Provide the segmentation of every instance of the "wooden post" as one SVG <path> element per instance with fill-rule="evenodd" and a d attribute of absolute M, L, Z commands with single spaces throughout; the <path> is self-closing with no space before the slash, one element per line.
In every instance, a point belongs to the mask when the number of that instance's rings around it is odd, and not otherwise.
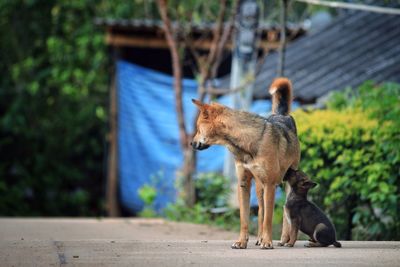
<path fill-rule="evenodd" d="M 280 77 L 284 76 L 285 53 L 286 47 L 286 30 L 287 12 L 288 0 L 281 0 L 280 21 L 281 26 L 280 37 L 279 60 L 278 63 L 277 76 Z"/>
<path fill-rule="evenodd" d="M 109 123 L 110 121 L 110 132 L 108 136 L 109 145 L 108 154 L 108 167 L 107 176 L 106 199 L 106 205 L 107 213 L 109 217 L 118 217 L 120 213 L 118 198 L 118 171 L 117 164 L 118 164 L 117 155 L 117 93 L 115 72 L 115 66 L 114 68 L 113 74 L 110 90 Z M 114 67 L 115 65 L 115 58 L 113 55 L 113 61 Z"/>

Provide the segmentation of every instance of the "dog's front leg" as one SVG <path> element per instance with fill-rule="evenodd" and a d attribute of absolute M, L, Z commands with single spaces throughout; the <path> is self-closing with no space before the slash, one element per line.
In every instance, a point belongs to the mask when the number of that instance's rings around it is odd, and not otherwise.
<path fill-rule="evenodd" d="M 261 246 L 259 246 L 263 249 L 271 249 L 273 248 L 272 237 L 272 223 L 274 206 L 275 194 L 275 184 L 271 183 L 267 183 L 265 184 L 264 185 L 264 211 L 263 232 Z"/>
<path fill-rule="evenodd" d="M 251 178 L 251 174 L 243 168 L 240 164 L 236 164 L 236 168 L 238 180 L 238 193 L 240 213 L 240 232 L 239 239 L 230 246 L 234 249 L 243 249 L 247 248 L 248 236 L 249 238 L 248 231 L 249 224 L 250 204 L 250 196 Z"/>

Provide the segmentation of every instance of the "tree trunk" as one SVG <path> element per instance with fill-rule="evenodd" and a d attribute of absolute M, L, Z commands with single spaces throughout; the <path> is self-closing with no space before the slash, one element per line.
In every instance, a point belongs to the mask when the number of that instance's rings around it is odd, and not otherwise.
<path fill-rule="evenodd" d="M 179 56 L 178 43 L 176 39 L 177 34 L 175 32 L 172 26 L 167 10 L 167 0 L 158 0 L 158 7 L 163 23 L 165 36 L 170 50 L 173 68 L 175 99 L 175 107 L 178 119 L 180 143 L 181 149 L 183 153 L 183 166 L 181 170 L 180 178 L 182 181 L 183 191 L 183 196 L 186 206 L 193 206 L 195 202 L 194 185 L 192 174 L 193 174 L 196 165 L 195 160 L 195 153 L 189 145 L 189 136 L 185 127 L 184 114 L 182 99 L 182 63 Z"/>
<path fill-rule="evenodd" d="M 106 189 L 106 205 L 107 213 L 109 217 L 116 217 L 120 216 L 120 211 L 118 201 L 118 188 L 117 159 L 117 93 L 115 77 L 115 72 L 114 70 L 112 84 L 110 88 L 110 132 L 108 138 L 109 145 L 108 160 L 107 182 Z"/>
<path fill-rule="evenodd" d="M 184 154 L 184 160 L 183 165 L 181 171 L 181 177 L 183 192 L 182 191 L 182 196 L 187 206 L 192 207 L 195 203 L 196 198 L 195 193 L 195 185 L 193 175 L 194 171 L 195 173 L 196 163 L 196 153 L 191 147 L 187 147 L 184 151 L 183 156 Z"/>
<path fill-rule="evenodd" d="M 179 56 L 179 42 L 176 31 L 173 27 L 168 13 L 167 0 L 158 0 L 157 2 L 160 15 L 162 19 L 165 36 L 170 50 L 173 68 L 176 109 L 178 120 L 180 143 L 183 154 L 183 165 L 180 171 L 180 177 L 183 190 L 181 194 L 187 206 L 193 206 L 195 202 L 195 189 L 193 176 L 196 166 L 196 153 L 189 145 L 189 141 L 192 136 L 187 131 L 184 120 L 184 115 L 182 100 L 182 60 Z M 204 62 L 195 52 L 194 53 L 200 73 L 200 78 L 198 90 L 198 97 L 200 101 L 204 100 L 206 93 L 206 82 L 215 77 L 209 77 L 216 75 L 225 43 L 228 39 L 232 27 L 238 4 L 238 0 L 234 1 L 230 15 L 231 17 L 227 27 L 224 27 L 224 22 L 228 0 L 220 0 L 220 7 L 216 21 L 216 26 L 213 32 L 213 38 L 208 56 Z M 194 51 L 196 48 L 188 46 Z"/>

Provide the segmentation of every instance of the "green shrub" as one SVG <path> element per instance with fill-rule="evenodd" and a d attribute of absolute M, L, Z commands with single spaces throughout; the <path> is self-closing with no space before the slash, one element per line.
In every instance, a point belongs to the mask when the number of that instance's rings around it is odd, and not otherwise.
<path fill-rule="evenodd" d="M 94 25 L 93 19 L 98 11 L 94 1 L 0 1 L 0 31 L 3 33 L 0 38 L 0 68 L 2 75 L 0 82 L 0 142 L 0 216 L 99 216 L 104 214 L 104 183 L 105 137 L 107 125 L 107 106 L 108 90 L 107 51 L 104 43 L 102 30 Z"/>
<path fill-rule="evenodd" d="M 400 130 L 399 126 L 400 114 L 399 101 L 400 91 L 398 85 L 388 84 L 378 87 L 370 83 L 366 83 L 354 92 L 348 90 L 334 95 L 328 109 L 308 112 L 300 111 L 293 112 L 297 123 L 302 152 L 301 168 L 314 180 L 319 183 L 319 187 L 309 192 L 312 199 L 325 210 L 334 221 L 340 239 L 394 240 L 400 238 L 399 219 L 399 190 Z"/>
<path fill-rule="evenodd" d="M 201 224 L 210 224 L 218 226 L 225 229 L 234 230 L 239 230 L 239 214 L 237 210 L 229 207 L 230 181 L 228 178 L 216 173 L 203 173 L 198 176 L 195 182 L 196 198 L 196 204 L 192 207 L 187 207 L 182 199 L 178 199 L 175 204 L 170 204 L 164 211 L 165 217 L 171 220 L 179 221 L 183 221 Z M 213 208 L 224 208 L 224 211 L 220 213 L 213 212 Z"/>
<path fill-rule="evenodd" d="M 144 207 L 142 211 L 140 211 L 139 216 L 142 217 L 150 218 L 155 217 L 157 216 L 156 212 L 154 208 L 154 202 L 157 195 L 157 191 L 155 187 L 151 186 L 152 185 L 145 184 L 138 190 L 138 194 L 140 198 L 144 203 Z"/>
<path fill-rule="evenodd" d="M 228 201 L 230 190 L 231 183 L 230 180 L 223 176 L 216 173 L 204 173 L 199 175 L 199 176 L 195 181 L 196 197 L 196 201 L 204 206 L 208 208 L 223 207 L 228 205 Z"/>

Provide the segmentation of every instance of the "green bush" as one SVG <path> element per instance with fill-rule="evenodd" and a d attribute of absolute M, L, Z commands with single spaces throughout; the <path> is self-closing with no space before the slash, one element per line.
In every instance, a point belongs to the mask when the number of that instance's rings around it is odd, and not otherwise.
<path fill-rule="evenodd" d="M 399 218 L 399 187 L 400 176 L 399 172 L 400 156 L 400 109 L 399 105 L 400 89 L 399 85 L 389 84 L 376 86 L 372 83 L 366 83 L 357 90 L 334 94 L 329 104 L 329 110 L 318 110 L 309 112 L 299 111 L 293 112 L 297 123 L 302 152 L 301 168 L 314 180 L 319 183 L 319 187 L 309 192 L 313 201 L 322 207 L 334 221 L 340 239 L 393 240 L 400 238 Z"/>
<path fill-rule="evenodd" d="M 228 201 L 230 190 L 230 184 L 231 186 L 230 180 L 223 176 L 215 173 L 204 173 L 199 175 L 199 176 L 195 181 L 196 197 L 196 201 L 204 206 L 208 208 L 225 207 L 228 205 Z"/>
<path fill-rule="evenodd" d="M 179 221 L 183 221 L 201 224 L 210 224 L 218 226 L 225 229 L 234 230 L 239 230 L 239 214 L 237 210 L 229 207 L 230 182 L 228 178 L 216 173 L 204 173 L 199 175 L 195 182 L 196 198 L 196 204 L 192 207 L 187 207 L 182 199 L 178 199 L 175 204 L 170 204 L 164 211 L 165 217 L 171 220 Z M 213 212 L 213 208 L 224 208 L 224 212 Z"/>
<path fill-rule="evenodd" d="M 155 187 L 151 186 L 152 185 L 145 184 L 138 190 L 138 194 L 140 198 L 144 203 L 144 207 L 142 211 L 140 211 L 139 216 L 142 217 L 150 218 L 155 217 L 157 216 L 156 212 L 154 209 L 154 201 L 157 195 L 157 191 Z"/>
<path fill-rule="evenodd" d="M 0 82 L 0 152 L 0 216 L 99 216 L 103 214 L 105 139 L 107 127 L 108 72 L 106 67 L 107 61 L 107 52 L 103 37 L 103 31 L 94 25 L 93 20 L 97 13 L 96 1 L 24 1 L 0 1 L 0 30 L 2 34 L 0 38 L 0 68 L 2 75 Z"/>

